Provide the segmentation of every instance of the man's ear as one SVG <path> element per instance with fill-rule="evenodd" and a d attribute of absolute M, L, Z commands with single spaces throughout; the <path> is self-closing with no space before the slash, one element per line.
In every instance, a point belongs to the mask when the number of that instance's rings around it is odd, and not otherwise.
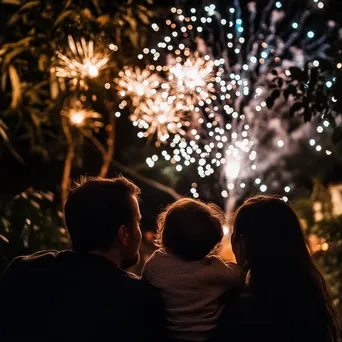
<path fill-rule="evenodd" d="M 121 225 L 118 231 L 118 240 L 121 245 L 126 246 L 128 242 L 128 233 L 127 229 L 125 225 Z"/>

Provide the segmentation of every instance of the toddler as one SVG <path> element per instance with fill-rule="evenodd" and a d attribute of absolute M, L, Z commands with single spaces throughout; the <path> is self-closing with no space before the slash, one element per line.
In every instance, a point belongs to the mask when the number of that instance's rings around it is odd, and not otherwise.
<path fill-rule="evenodd" d="M 233 263 L 226 263 L 219 257 L 213 254 L 219 245 L 223 237 L 222 219 L 223 215 L 221 210 L 215 204 L 208 204 L 188 198 L 183 198 L 170 205 L 164 212 L 159 215 L 157 223 L 157 236 L 156 243 L 159 248 L 148 260 L 143 270 L 142 277 L 160 290 L 165 304 L 167 324 L 167 338 L 171 340 L 206 341 L 213 337 L 223 305 L 222 297 L 228 292 L 242 285 L 243 281 L 243 273 L 241 268 Z"/>

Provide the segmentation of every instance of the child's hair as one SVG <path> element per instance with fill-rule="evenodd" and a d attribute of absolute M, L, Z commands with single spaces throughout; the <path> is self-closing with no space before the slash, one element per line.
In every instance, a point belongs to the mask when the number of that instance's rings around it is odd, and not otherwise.
<path fill-rule="evenodd" d="M 220 243 L 223 237 L 223 230 L 222 226 L 224 221 L 224 215 L 220 208 L 216 205 L 211 203 L 207 204 L 200 201 L 187 198 L 182 198 L 167 207 L 159 216 L 157 220 L 157 234 L 155 242 L 156 246 L 160 248 L 169 249 L 174 253 L 184 259 L 192 261 L 199 260 L 213 252 Z"/>

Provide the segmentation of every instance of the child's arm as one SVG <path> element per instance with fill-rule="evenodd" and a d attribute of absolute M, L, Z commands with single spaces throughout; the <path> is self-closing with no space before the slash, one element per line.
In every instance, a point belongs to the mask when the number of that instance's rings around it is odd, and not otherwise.
<path fill-rule="evenodd" d="M 238 288 L 243 286 L 244 284 L 244 273 L 242 267 L 241 267 L 235 263 L 231 262 L 225 262 L 224 265 L 224 276 L 228 284 L 231 288 Z"/>

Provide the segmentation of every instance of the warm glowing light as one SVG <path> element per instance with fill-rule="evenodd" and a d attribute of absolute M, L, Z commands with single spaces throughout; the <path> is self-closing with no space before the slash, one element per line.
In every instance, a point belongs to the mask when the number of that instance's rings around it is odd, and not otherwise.
<path fill-rule="evenodd" d="M 78 84 L 82 87 L 86 87 L 85 78 L 94 78 L 98 76 L 100 71 L 104 69 L 109 60 L 109 55 L 104 52 L 95 51 L 94 41 L 87 41 L 83 38 L 75 42 L 72 36 L 68 36 L 68 42 L 69 50 L 65 55 L 58 51 L 57 50 L 58 63 L 55 69 L 57 77 L 70 79 L 71 85 L 75 88 Z"/>
<path fill-rule="evenodd" d="M 140 104 L 136 109 L 133 115 L 129 116 L 131 120 L 137 122 L 138 127 L 145 129 L 144 137 L 155 137 L 158 142 L 166 143 L 171 134 L 176 134 L 185 135 L 184 127 L 186 126 L 185 117 L 184 113 L 177 110 L 175 106 L 162 97 L 159 93 L 152 99 L 149 98 L 142 102 Z"/>
<path fill-rule="evenodd" d="M 70 122 L 73 126 L 82 127 L 94 128 L 95 129 L 104 125 L 101 121 L 102 115 L 90 109 L 84 107 L 80 101 L 76 101 L 76 102 L 71 104 L 71 108 L 67 108 L 62 110 L 61 114 L 69 119 Z"/>
<path fill-rule="evenodd" d="M 228 226 L 226 225 L 224 225 L 223 228 L 223 232 L 225 236 L 229 235 L 230 230 Z"/>
<path fill-rule="evenodd" d="M 321 248 L 323 251 L 327 251 L 329 248 L 329 244 L 325 242 L 326 243 L 323 243 Z"/>
<path fill-rule="evenodd" d="M 86 66 L 89 76 L 93 77 L 97 77 L 99 73 L 98 67 L 94 64 L 90 63 L 87 63 Z"/>
<path fill-rule="evenodd" d="M 202 58 L 196 54 L 187 58 L 184 64 L 177 63 L 177 64 L 169 69 L 171 74 L 170 79 L 175 85 L 176 94 L 184 94 L 193 105 L 193 99 L 197 99 L 197 101 L 203 100 L 207 100 L 215 90 L 212 82 L 214 81 L 214 61 L 211 59 Z"/>
<path fill-rule="evenodd" d="M 131 97 L 134 106 L 137 106 L 142 99 L 142 97 L 150 97 L 156 93 L 156 88 L 160 85 L 158 79 L 155 74 L 152 74 L 149 67 L 143 70 L 137 67 L 134 68 L 130 67 L 125 67 L 124 70 L 119 72 L 119 77 L 114 80 L 117 85 L 120 92 L 122 92 L 123 96 L 127 95 Z"/>
<path fill-rule="evenodd" d="M 80 112 L 75 112 L 70 114 L 70 120 L 73 124 L 77 125 L 81 125 L 83 122 L 85 118 L 85 112 L 83 111 L 78 111 Z"/>

